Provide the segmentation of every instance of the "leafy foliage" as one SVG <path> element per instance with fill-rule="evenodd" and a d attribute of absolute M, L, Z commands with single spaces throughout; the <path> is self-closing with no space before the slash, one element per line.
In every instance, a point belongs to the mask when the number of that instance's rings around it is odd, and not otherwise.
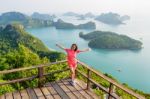
<path fill-rule="evenodd" d="M 2 85 L 4 86 L 0 86 L 0 95 L 1 95 L 7 92 L 11 92 L 15 90 L 11 85 Z M 5 81 L 0 79 L 0 82 L 4 82 Z"/>
<path fill-rule="evenodd" d="M 1 70 L 8 70 L 18 68 L 25 67 L 36 66 L 40 64 L 45 64 L 50 62 L 48 58 L 44 57 L 42 58 L 41 59 L 39 55 L 33 52 L 29 49 L 28 48 L 23 46 L 24 45 L 19 45 L 19 48 L 13 51 L 9 52 L 6 54 L 2 56 L 1 55 L 1 60 L 3 60 L 4 61 L 0 61 L 0 66 L 2 66 Z M 12 85 L 2 87 L 0 90 L 1 93 L 0 94 L 2 94 L 6 92 L 14 91 L 15 90 L 20 90 L 29 87 L 37 87 L 38 85 L 38 78 L 34 79 L 30 81 L 27 81 L 19 83 L 11 84 Z M 3 75 L 0 75 L 0 79 L 4 80 L 4 81 L 17 79 L 21 78 L 30 77 L 38 74 L 37 69 L 32 69 L 32 70 L 16 72 L 15 73 L 11 73 Z M 62 73 L 55 74 L 48 76 L 47 77 L 46 81 L 50 81 L 57 80 L 64 77 L 68 76 L 69 72 L 60 72 Z M 66 68 L 67 65 L 61 64 L 59 66 L 57 65 L 53 65 L 49 67 L 45 68 L 44 69 L 45 73 L 48 73 L 57 70 L 61 70 L 65 68 Z M 7 89 L 9 90 L 4 90 Z"/>

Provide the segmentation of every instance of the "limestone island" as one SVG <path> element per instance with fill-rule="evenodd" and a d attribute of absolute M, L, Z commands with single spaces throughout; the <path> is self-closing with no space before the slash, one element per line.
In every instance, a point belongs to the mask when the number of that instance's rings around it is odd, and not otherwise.
<path fill-rule="evenodd" d="M 91 22 L 91 21 L 83 24 L 75 25 L 71 23 L 64 22 L 63 20 L 59 19 L 58 18 L 57 22 L 54 22 L 54 27 L 55 25 L 56 29 L 96 29 L 96 26 L 94 22 Z"/>
<path fill-rule="evenodd" d="M 119 14 L 110 12 L 108 13 L 103 13 L 95 18 L 95 20 L 96 20 L 109 25 L 118 25 L 125 24 L 124 21 L 128 20 L 131 18 L 127 15 L 121 16 Z"/>
<path fill-rule="evenodd" d="M 88 46 L 92 48 L 105 49 L 125 49 L 134 50 L 141 49 L 142 47 L 142 42 L 139 41 L 131 38 L 125 35 L 119 35 L 119 34 L 107 31 L 94 31 L 92 32 L 91 32 L 87 34 L 85 34 L 82 32 L 79 33 L 79 36 L 84 39 L 89 41 Z"/>

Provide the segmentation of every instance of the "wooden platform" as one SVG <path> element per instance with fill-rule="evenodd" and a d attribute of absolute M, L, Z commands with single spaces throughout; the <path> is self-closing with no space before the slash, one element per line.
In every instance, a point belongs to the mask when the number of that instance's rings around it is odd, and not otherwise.
<path fill-rule="evenodd" d="M 85 89 L 86 87 L 86 85 L 82 82 L 80 80 L 76 80 L 76 82 L 77 82 L 75 86 L 74 87 L 71 83 L 71 79 L 63 79 L 65 80 L 61 80 L 56 82 L 52 82 L 45 84 L 45 86 L 40 88 L 36 88 L 30 89 L 32 88 L 27 88 L 27 89 L 11 93 L 7 93 L 1 96 L 0 95 L 0 99 L 101 99 L 91 91 Z"/>

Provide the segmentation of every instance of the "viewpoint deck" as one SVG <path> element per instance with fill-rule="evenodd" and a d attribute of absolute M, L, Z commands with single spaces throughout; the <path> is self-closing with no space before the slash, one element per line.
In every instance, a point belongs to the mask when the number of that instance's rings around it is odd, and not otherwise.
<path fill-rule="evenodd" d="M 71 79 L 64 79 L 62 80 L 57 81 L 53 82 L 50 82 L 45 84 L 44 87 L 38 88 L 28 88 L 24 90 L 19 91 L 10 93 L 7 93 L 1 96 L 0 95 L 0 99 L 100 99 L 100 97 L 99 97 L 92 92 L 93 91 L 87 90 L 86 89 L 86 84 L 82 82 L 79 80 L 77 80 L 77 82 L 75 86 L 72 86 L 71 81 Z"/>

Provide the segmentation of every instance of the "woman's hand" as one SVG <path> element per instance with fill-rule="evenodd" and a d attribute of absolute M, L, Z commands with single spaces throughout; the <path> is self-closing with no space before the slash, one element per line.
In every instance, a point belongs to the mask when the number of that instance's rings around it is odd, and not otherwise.
<path fill-rule="evenodd" d="M 86 49 L 80 51 L 83 52 L 91 51 L 91 48 L 88 48 Z"/>
<path fill-rule="evenodd" d="M 91 48 L 88 48 L 88 51 L 91 51 Z"/>
<path fill-rule="evenodd" d="M 91 51 L 91 48 L 87 48 L 86 51 Z"/>
<path fill-rule="evenodd" d="M 59 44 L 56 44 L 56 46 L 59 46 Z"/>
<path fill-rule="evenodd" d="M 56 46 L 64 50 L 66 48 L 62 46 L 63 45 L 56 44 Z"/>

